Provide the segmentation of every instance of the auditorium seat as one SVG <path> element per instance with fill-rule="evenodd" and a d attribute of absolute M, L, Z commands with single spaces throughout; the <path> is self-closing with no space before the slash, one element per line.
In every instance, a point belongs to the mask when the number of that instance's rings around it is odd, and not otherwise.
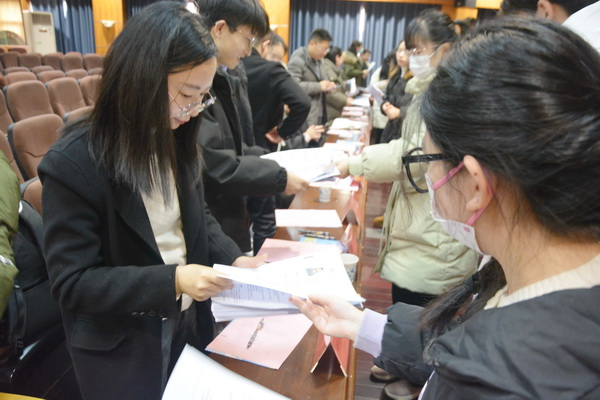
<path fill-rule="evenodd" d="M 2 151 L 6 157 L 11 167 L 19 179 L 19 183 L 23 183 L 24 181 L 23 177 L 20 171 L 9 143 L 7 135 L 2 131 L 0 131 L 0 151 Z"/>
<path fill-rule="evenodd" d="M 67 71 L 66 70 L 65 74 L 67 77 L 71 77 L 77 80 L 89 75 L 86 69 L 72 69 Z"/>
<path fill-rule="evenodd" d="M 30 68 L 31 72 L 38 74 L 41 72 L 48 71 L 54 71 L 54 70 L 51 66 L 45 65 L 41 65 Z"/>
<path fill-rule="evenodd" d="M 37 80 L 37 76 L 32 72 L 28 71 L 27 72 L 23 71 L 21 72 L 14 72 L 9 74 L 5 76 L 5 79 L 8 85 L 18 82 L 24 81 Z"/>
<path fill-rule="evenodd" d="M 17 66 L 16 67 L 12 67 L 6 68 L 3 70 L 3 74 L 6 75 L 17 72 L 30 72 L 29 68 Z"/>
<path fill-rule="evenodd" d="M 83 58 L 81 53 L 77 52 L 67 52 L 61 59 L 61 66 L 62 70 L 66 72 L 73 69 L 83 69 Z"/>
<path fill-rule="evenodd" d="M 7 108 L 5 99 L 3 91 L 0 91 L 0 130 L 6 135 L 8 131 L 8 127 L 14 122 Z"/>
<path fill-rule="evenodd" d="M 31 117 L 15 123 L 9 127 L 8 139 L 12 150 L 20 170 L 25 180 L 37 177 L 37 168 L 43 157 L 47 152 L 58 137 L 58 131 L 63 125 L 63 119 L 54 114 L 48 114 Z"/>
<path fill-rule="evenodd" d="M 83 107 L 72 111 L 65 114 L 63 118 L 64 123 L 70 122 L 75 120 L 90 112 L 93 108 L 94 107 L 90 105 L 90 106 Z"/>
<path fill-rule="evenodd" d="M 99 75 L 90 75 L 79 80 L 80 87 L 84 100 L 87 105 L 94 105 L 96 101 L 97 93 L 102 77 Z"/>
<path fill-rule="evenodd" d="M 52 70 L 50 71 L 45 71 L 38 73 L 38 78 L 41 82 L 46 83 L 54 79 L 61 78 L 65 77 L 65 73 L 61 70 Z"/>
<path fill-rule="evenodd" d="M 55 52 L 53 53 L 49 53 L 42 56 L 42 64 L 51 66 L 53 69 L 58 70 L 62 70 L 61 63 L 61 58 L 63 57 L 63 53 L 59 52 Z"/>
<path fill-rule="evenodd" d="M 17 82 L 4 88 L 4 93 L 9 112 L 12 118 L 15 122 L 34 116 L 45 114 L 54 114 L 46 88 L 42 82 L 37 81 L 27 81 Z"/>
<path fill-rule="evenodd" d="M 46 84 L 51 105 L 54 111 L 59 117 L 63 118 L 66 113 L 86 106 L 81 90 L 76 80 L 69 77 L 54 79 Z"/>
<path fill-rule="evenodd" d="M 19 66 L 18 61 L 18 57 L 19 53 L 11 51 L 3 53 L 0 53 L 0 59 L 5 70 L 6 69 L 13 67 L 17 67 Z"/>
<path fill-rule="evenodd" d="M 23 54 L 19 54 L 18 57 L 18 65 L 21 66 L 26 67 L 30 69 L 37 66 L 41 66 L 42 65 L 41 61 L 41 57 L 39 54 L 35 53 L 27 53 Z"/>
<path fill-rule="evenodd" d="M 89 71 L 96 68 L 102 68 L 103 66 L 104 56 L 98 54 L 92 53 L 88 54 L 83 55 L 83 61 L 84 69 L 85 69 Z"/>

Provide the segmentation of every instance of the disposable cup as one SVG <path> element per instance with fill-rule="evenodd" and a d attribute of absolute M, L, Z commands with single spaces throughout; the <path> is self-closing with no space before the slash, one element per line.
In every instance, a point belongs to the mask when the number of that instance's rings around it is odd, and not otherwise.
<path fill-rule="evenodd" d="M 343 253 L 342 255 L 341 253 L 341 258 L 344 265 L 349 278 L 353 283 L 356 275 L 357 266 L 359 259 L 359 257 L 353 254 L 349 253 Z"/>
<path fill-rule="evenodd" d="M 331 187 L 327 186 L 322 186 L 320 187 L 319 188 L 319 202 L 328 203 L 331 199 L 331 191 L 332 191 Z"/>

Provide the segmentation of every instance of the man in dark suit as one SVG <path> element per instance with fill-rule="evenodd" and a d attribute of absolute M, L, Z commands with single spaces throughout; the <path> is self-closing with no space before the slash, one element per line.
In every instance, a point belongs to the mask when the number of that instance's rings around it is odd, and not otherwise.
<path fill-rule="evenodd" d="M 272 143 L 264 136 L 273 130 L 282 138 L 286 139 L 298 132 L 305 122 L 310 110 L 310 98 L 290 75 L 281 63 L 268 61 L 259 55 L 259 48 L 267 52 L 269 47 L 277 46 L 282 47 L 283 41 L 278 35 L 273 34 L 266 37 L 252 49 L 252 55 L 241 59 L 245 66 L 248 79 L 248 91 L 253 117 L 253 126 L 256 144 L 270 150 L 274 150 Z M 283 119 L 285 103 L 290 108 L 287 118 Z"/>
<path fill-rule="evenodd" d="M 257 146 L 249 146 L 243 141 L 244 133 L 235 95 L 228 72 L 236 68 L 241 59 L 249 54 L 257 35 L 261 36 L 268 32 L 268 18 L 257 0 L 231 0 L 226 2 L 219 0 L 198 0 L 199 14 L 204 16 L 207 26 L 218 49 L 217 61 L 220 66 L 214 78 L 211 92 L 216 100 L 214 104 L 203 113 L 203 120 L 199 130 L 198 142 L 202 150 L 205 165 L 204 180 L 207 205 L 225 233 L 233 239 L 244 252 L 250 252 L 252 248 L 249 230 L 251 221 L 246 205 L 246 196 L 271 196 L 278 193 L 294 194 L 304 191 L 309 184 L 305 180 L 287 171 L 272 160 L 266 160 L 259 157 L 267 152 L 264 148 Z M 242 85 L 237 90 L 244 90 Z"/>

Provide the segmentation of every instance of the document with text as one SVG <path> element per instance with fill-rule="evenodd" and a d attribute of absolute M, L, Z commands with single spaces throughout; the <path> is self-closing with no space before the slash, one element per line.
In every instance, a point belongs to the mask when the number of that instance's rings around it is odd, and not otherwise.
<path fill-rule="evenodd" d="M 313 182 L 337 176 L 341 173 L 336 167 L 335 162 L 345 157 L 345 153 L 342 151 L 320 147 L 321 148 L 299 149 L 289 150 L 271 153 L 261 156 L 261 158 L 272 160 L 276 162 L 282 167 L 310 182 Z"/>
<path fill-rule="evenodd" d="M 291 295 L 306 298 L 311 294 L 329 294 L 338 296 L 356 305 L 360 305 L 364 300 L 355 290 L 349 278 L 339 255 L 332 252 L 324 252 L 310 255 L 296 257 L 263 265 L 254 269 L 247 269 L 215 264 L 213 268 L 223 276 L 236 282 L 233 289 L 222 292 L 212 298 L 212 309 L 217 321 L 224 321 L 240 317 L 275 315 L 299 312 L 288 300 Z"/>

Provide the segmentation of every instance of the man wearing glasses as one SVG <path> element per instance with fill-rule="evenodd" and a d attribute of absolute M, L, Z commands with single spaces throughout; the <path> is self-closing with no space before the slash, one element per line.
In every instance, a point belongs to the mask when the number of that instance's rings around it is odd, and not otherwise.
<path fill-rule="evenodd" d="M 249 55 L 257 37 L 265 35 L 269 29 L 268 18 L 264 10 L 257 0 L 200 0 L 198 4 L 198 11 L 204 18 L 218 50 L 217 61 L 219 65 L 213 83 L 211 94 L 215 98 L 214 105 L 204 111 L 198 139 L 201 147 L 205 165 L 204 174 L 205 196 L 210 211 L 220 224 L 224 232 L 234 240 L 244 253 L 252 250 L 249 230 L 250 220 L 246 205 L 246 196 L 268 196 L 283 192 L 287 194 L 296 194 L 306 189 L 308 182 L 288 172 L 273 161 L 258 158 L 267 151 L 258 146 L 248 146 L 243 139 L 249 136 L 243 131 L 245 126 L 239 94 L 246 94 L 244 85 L 232 87 L 232 80 L 227 71 L 234 70 L 242 58 Z"/>
<path fill-rule="evenodd" d="M 322 69 L 321 61 L 328 53 L 332 39 L 331 35 L 324 29 L 317 29 L 312 32 L 307 46 L 298 48 L 291 56 L 288 66 L 288 70 L 290 74 L 301 86 L 311 99 L 311 108 L 307 120 L 307 125 L 323 125 L 328 121 L 325 98 L 326 94 L 336 89 L 336 83 L 326 79 L 327 75 Z"/>

